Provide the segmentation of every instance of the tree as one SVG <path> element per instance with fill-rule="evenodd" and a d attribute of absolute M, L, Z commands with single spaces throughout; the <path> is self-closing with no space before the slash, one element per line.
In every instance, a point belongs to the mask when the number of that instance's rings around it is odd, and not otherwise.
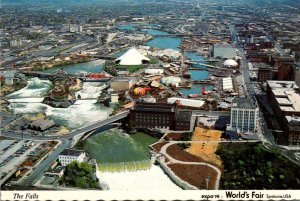
<path fill-rule="evenodd" d="M 64 175 L 59 182 L 61 184 L 65 184 L 68 186 L 73 186 L 83 188 L 99 188 L 98 182 L 94 179 L 93 174 L 94 168 L 89 164 L 85 162 L 80 163 L 76 161 L 73 161 L 73 162 L 67 165 L 65 171 Z"/>

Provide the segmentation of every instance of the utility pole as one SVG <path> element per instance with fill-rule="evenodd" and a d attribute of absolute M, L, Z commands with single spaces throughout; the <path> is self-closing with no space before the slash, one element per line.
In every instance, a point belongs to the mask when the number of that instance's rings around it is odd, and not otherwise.
<path fill-rule="evenodd" d="M 209 190 L 209 184 L 211 176 L 209 172 L 208 174 L 208 178 L 206 180 L 206 189 Z"/>

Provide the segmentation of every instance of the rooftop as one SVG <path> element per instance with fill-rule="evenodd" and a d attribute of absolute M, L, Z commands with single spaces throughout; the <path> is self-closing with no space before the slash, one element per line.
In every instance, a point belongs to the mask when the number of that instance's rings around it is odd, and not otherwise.
<path fill-rule="evenodd" d="M 237 108 L 252 109 L 256 109 L 256 107 L 252 104 L 251 99 L 247 98 L 243 98 L 239 97 L 240 98 L 236 97 L 238 98 L 234 98 L 232 102 L 232 108 Z"/>
<path fill-rule="evenodd" d="M 268 85 L 271 89 L 280 107 L 283 111 L 300 111 L 300 93 L 299 88 L 294 81 L 267 81 Z"/>
<path fill-rule="evenodd" d="M 82 154 L 83 153 L 85 152 L 82 150 L 67 149 L 64 150 L 64 151 L 60 153 L 60 155 L 71 156 L 78 156 Z"/>
<path fill-rule="evenodd" d="M 156 103 L 143 103 L 137 102 L 133 110 L 135 111 L 150 112 L 171 112 L 171 113 L 175 112 L 175 106 L 174 104 Z"/>
<path fill-rule="evenodd" d="M 178 121 L 183 122 L 190 122 L 191 120 L 192 112 L 190 111 L 179 111 L 176 116 L 177 123 Z"/>
<path fill-rule="evenodd" d="M 290 124 L 294 125 L 298 125 L 299 127 L 300 123 L 300 117 L 298 116 L 285 116 L 285 117 Z"/>

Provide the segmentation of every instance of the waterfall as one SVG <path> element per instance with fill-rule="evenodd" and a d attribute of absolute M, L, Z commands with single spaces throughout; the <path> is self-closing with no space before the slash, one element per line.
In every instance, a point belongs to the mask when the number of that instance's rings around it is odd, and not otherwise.
<path fill-rule="evenodd" d="M 83 89 L 75 93 L 75 94 L 77 98 L 79 94 L 82 99 L 91 98 L 97 98 L 101 93 L 101 92 L 106 86 L 105 84 L 101 86 L 99 86 L 99 83 L 84 83 L 82 88 Z"/>
<path fill-rule="evenodd" d="M 11 94 L 7 95 L 8 98 L 18 98 L 35 97 L 43 97 L 50 89 L 52 85 L 52 83 L 48 80 L 42 80 L 36 77 L 28 80 L 27 86 Z"/>
<path fill-rule="evenodd" d="M 123 191 L 124 190 L 145 191 L 149 191 L 149 189 L 159 191 L 177 191 L 182 189 L 172 182 L 159 166 L 152 165 L 150 169 L 144 170 L 129 171 L 109 172 L 104 172 L 98 171 L 98 178 L 103 182 L 108 185 L 110 190 L 119 190 Z"/>
<path fill-rule="evenodd" d="M 60 125 L 64 125 L 72 129 L 81 127 L 87 124 L 93 123 L 93 122 L 106 119 L 112 111 L 111 109 L 96 104 L 96 100 L 77 100 L 74 105 L 67 108 L 54 108 L 45 104 L 41 103 L 43 97 L 52 85 L 50 81 L 46 80 L 41 80 L 38 78 L 33 78 L 28 81 L 27 86 L 22 89 L 11 94 L 6 97 L 14 99 L 8 99 L 11 103 L 9 107 L 16 114 L 34 114 L 42 112 L 46 113 L 47 117 L 54 120 L 56 124 Z M 81 90 L 76 93 L 81 94 L 81 98 L 97 98 L 105 86 L 106 85 L 100 85 L 100 87 L 98 83 L 85 83 L 82 90 Z M 32 96 L 42 98 L 25 98 Z"/>

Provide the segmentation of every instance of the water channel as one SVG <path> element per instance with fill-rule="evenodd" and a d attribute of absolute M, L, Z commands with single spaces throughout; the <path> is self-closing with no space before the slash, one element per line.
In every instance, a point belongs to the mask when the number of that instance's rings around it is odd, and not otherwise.
<path fill-rule="evenodd" d="M 153 29 L 142 29 L 142 31 L 146 32 L 156 37 L 146 43 L 147 46 L 150 46 L 165 49 L 172 49 L 180 51 L 179 47 L 182 41 L 182 37 L 172 37 L 164 36 L 162 35 L 167 35 L 170 33 L 162 31 Z M 191 70 L 189 71 L 191 74 L 191 79 L 194 80 L 203 80 L 207 79 L 209 75 L 207 71 Z M 186 96 L 190 94 L 197 94 L 201 93 L 203 85 L 199 84 L 193 84 L 191 88 L 185 89 L 180 90 L 180 92 L 184 94 Z M 201 63 L 206 64 L 206 59 L 204 56 L 200 55 L 196 52 L 192 52 L 186 51 L 188 52 L 184 52 L 186 57 L 189 59 L 193 60 L 198 61 Z M 136 28 L 134 28 L 140 24 L 127 24 L 125 25 L 120 25 L 117 29 L 130 31 L 132 30 L 136 30 Z M 205 66 L 197 64 L 194 64 L 193 67 L 200 68 L 206 68 Z M 114 55 L 116 56 L 120 56 L 128 50 L 124 50 Z M 206 85 L 206 90 L 212 90 L 213 86 Z"/>
<path fill-rule="evenodd" d="M 102 60 L 95 60 L 97 61 L 93 61 L 84 63 L 72 64 L 64 66 L 56 67 L 45 70 L 44 72 L 51 73 L 55 73 L 60 70 L 63 70 L 68 73 L 71 74 L 85 73 L 92 72 L 99 72 L 103 71 L 103 64 Z"/>

